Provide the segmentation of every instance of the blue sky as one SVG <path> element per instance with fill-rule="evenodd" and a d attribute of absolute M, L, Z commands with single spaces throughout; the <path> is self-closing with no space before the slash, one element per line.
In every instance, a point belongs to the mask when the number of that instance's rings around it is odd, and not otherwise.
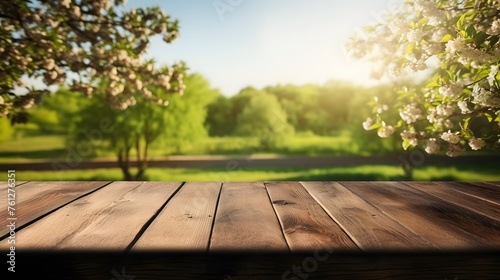
<path fill-rule="evenodd" d="M 167 0 L 159 1 L 129 0 L 125 6 L 129 7 L 160 6 L 167 14 L 180 21 L 180 37 L 173 44 L 167 45 L 159 38 L 153 38 L 148 55 L 155 58 L 160 65 L 171 64 L 181 60 L 186 62 L 191 71 L 200 73 L 210 81 L 212 86 L 219 89 L 228 96 L 236 94 L 240 89 L 250 85 L 260 88 L 269 85 L 292 83 L 296 84 L 317 83 L 322 84 L 332 79 L 347 80 L 363 84 L 372 84 L 376 82 L 369 78 L 369 65 L 363 62 L 354 60 L 346 56 L 342 48 L 348 37 L 368 23 L 376 21 L 377 16 L 393 7 L 397 0 L 362 0 L 350 1 L 316 0 Z M 214 3 L 229 5 L 230 10 L 217 10 Z"/>

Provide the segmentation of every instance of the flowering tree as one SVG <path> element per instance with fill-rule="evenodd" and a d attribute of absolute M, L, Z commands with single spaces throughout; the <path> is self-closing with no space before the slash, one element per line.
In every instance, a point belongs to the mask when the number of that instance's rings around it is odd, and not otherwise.
<path fill-rule="evenodd" d="M 105 78 L 111 81 L 105 93 L 107 101 L 119 108 L 124 109 L 136 102 L 134 94 L 144 100 L 164 104 L 165 96 L 155 96 L 148 86 L 165 88 L 167 91 L 156 91 L 166 94 L 183 92 L 184 88 L 182 73 L 183 65 L 179 64 L 165 69 L 156 69 L 153 60 L 144 60 L 143 56 L 149 44 L 150 37 L 156 35 L 163 36 L 163 40 L 168 43 L 177 38 L 178 22 L 173 20 L 157 7 L 126 10 L 123 7 L 125 0 L 12 0 L 0 2 L 0 117 L 8 116 L 13 123 L 27 121 L 26 109 L 31 108 L 48 89 L 37 89 L 33 87 L 26 87 L 27 94 L 20 95 L 15 93 L 18 87 L 25 87 L 25 78 L 41 78 L 47 86 L 67 83 L 74 90 L 90 96 L 96 87 L 95 78 Z"/>
<path fill-rule="evenodd" d="M 399 101 L 392 109 L 375 100 L 373 115 L 362 124 L 366 130 L 377 129 L 379 137 L 388 137 L 396 132 L 401 136 L 403 149 L 422 146 L 428 154 L 446 153 L 449 157 L 458 156 L 466 150 L 499 149 L 500 127 L 500 78 L 499 71 L 500 49 L 500 0 L 408 0 L 393 12 L 388 14 L 384 21 L 367 27 L 366 33 L 355 35 L 348 44 L 351 54 L 358 58 L 364 58 L 375 63 L 374 74 L 377 78 L 386 75 L 397 78 L 425 71 L 431 73 L 425 87 L 419 88 L 404 87 L 398 90 Z M 387 111 L 398 110 L 400 118 L 396 123 L 386 123 L 384 117 Z"/>

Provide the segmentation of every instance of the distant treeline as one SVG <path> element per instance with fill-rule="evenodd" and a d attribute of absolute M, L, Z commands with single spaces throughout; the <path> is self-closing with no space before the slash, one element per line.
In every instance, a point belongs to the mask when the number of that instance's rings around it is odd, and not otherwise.
<path fill-rule="evenodd" d="M 166 116 L 160 118 L 164 132 L 160 138 L 178 139 L 180 141 L 187 141 L 203 137 L 247 136 L 259 138 L 260 144 L 263 148 L 275 146 L 279 142 L 296 133 L 324 136 L 334 135 L 347 130 L 355 142 L 364 146 L 368 150 L 395 150 L 391 139 L 380 140 L 374 131 L 367 132 L 362 127 L 362 122 L 372 113 L 373 107 L 368 105 L 377 96 L 381 104 L 392 106 L 396 100 L 396 95 L 391 89 L 394 85 L 382 85 L 370 87 L 364 87 L 341 81 L 332 81 L 323 85 L 276 85 L 258 89 L 251 87 L 244 88 L 238 93 L 230 97 L 224 95 L 212 87 L 207 80 L 198 74 L 191 74 L 186 79 L 187 88 L 183 96 L 172 96 L 169 106 L 161 110 L 154 109 L 156 115 L 161 114 Z M 85 127 L 90 129 L 103 115 L 102 111 L 123 123 L 122 117 L 109 111 L 99 98 L 86 98 L 82 95 L 63 88 L 54 94 L 46 96 L 41 104 L 31 112 L 30 122 L 37 125 L 36 134 L 74 134 Z M 144 113 L 152 110 L 146 106 L 135 113 L 145 116 L 152 113 Z M 142 119 L 131 114 L 127 118 L 133 121 L 136 117 L 136 122 Z"/>

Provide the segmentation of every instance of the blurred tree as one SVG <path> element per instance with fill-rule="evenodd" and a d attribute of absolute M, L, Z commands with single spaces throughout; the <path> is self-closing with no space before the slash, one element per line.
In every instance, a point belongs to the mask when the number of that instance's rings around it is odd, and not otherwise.
<path fill-rule="evenodd" d="M 317 128 L 312 122 L 321 121 L 321 116 L 317 118 L 318 108 L 318 103 L 319 86 L 315 85 L 297 86 L 289 84 L 284 86 L 267 87 L 265 90 L 278 98 L 278 100 L 287 114 L 290 124 L 298 131 L 313 131 L 315 134 L 319 132 Z"/>
<path fill-rule="evenodd" d="M 317 102 L 318 106 L 317 112 L 324 113 L 320 116 L 323 123 L 318 123 L 318 130 L 324 135 L 344 129 L 348 121 L 349 115 L 351 109 L 357 110 L 357 108 L 350 108 L 350 104 L 356 95 L 365 94 L 366 90 L 358 86 L 356 86 L 348 82 L 338 81 L 330 81 L 324 86 L 320 88 Z"/>
<path fill-rule="evenodd" d="M 214 99 L 207 107 L 207 117 L 205 121 L 205 125 L 208 130 L 209 136 L 226 136 L 231 135 L 235 127 L 236 120 L 231 117 L 232 109 L 232 100 L 221 94 Z"/>
<path fill-rule="evenodd" d="M 258 144 L 260 148 L 267 150 L 274 148 L 286 141 L 289 136 L 293 134 L 294 131 L 292 126 L 288 123 L 286 113 L 281 107 L 276 97 L 264 92 L 258 91 L 253 91 L 249 102 L 242 111 L 237 120 L 237 126 L 235 132 L 236 135 L 255 137 L 258 141 Z"/>
<path fill-rule="evenodd" d="M 70 84 L 72 90 L 90 96 L 95 90 L 94 78 L 105 78 L 110 80 L 109 88 L 101 92 L 107 98 L 101 98 L 101 102 L 108 102 L 125 110 L 131 97 L 135 96 L 144 101 L 156 102 L 170 93 L 182 93 L 184 87 L 182 79 L 183 64 L 177 64 L 170 68 L 156 69 L 153 60 L 143 61 L 151 36 L 161 35 L 167 44 L 178 37 L 178 22 L 173 20 L 157 7 L 152 7 L 126 10 L 122 7 L 125 0 L 49 0 L 12 0 L 0 2 L 0 117 L 9 117 L 12 123 L 22 123 L 27 121 L 28 117 L 26 110 L 32 107 L 48 89 L 25 88 L 26 95 L 16 94 L 16 87 L 25 87 L 24 78 L 42 78 L 46 85 Z M 152 87 L 165 89 L 159 92 L 152 93 Z M 133 86 L 135 90 L 124 90 L 125 86 Z"/>
<path fill-rule="evenodd" d="M 183 96 L 173 96 L 166 118 L 165 127 L 165 132 L 155 144 L 160 145 L 166 144 L 163 139 L 175 140 L 178 150 L 182 149 L 183 144 L 192 142 L 208 136 L 207 128 L 205 124 L 209 114 L 208 109 L 209 104 L 213 104 L 222 95 L 218 90 L 211 88 L 209 83 L 205 78 L 198 74 L 193 74 L 186 77 L 185 80 L 187 87 Z"/>
<path fill-rule="evenodd" d="M 60 88 L 57 92 L 48 94 L 44 97 L 40 104 L 34 107 L 31 112 L 31 122 L 35 123 L 43 134 L 68 134 L 72 126 L 76 123 L 79 117 L 79 110 L 88 105 L 89 99 L 83 96 L 79 93 L 73 92 L 66 88 Z"/>
<path fill-rule="evenodd" d="M 7 118 L 0 118 L 0 142 L 11 139 L 14 133 L 14 130 Z"/>
<path fill-rule="evenodd" d="M 392 89 L 392 85 L 385 84 L 366 88 L 361 88 L 353 92 L 352 98 L 347 107 L 348 112 L 347 119 L 347 126 L 351 134 L 353 144 L 357 145 L 360 152 L 375 155 L 379 155 L 388 153 L 392 153 L 402 150 L 401 146 L 398 144 L 397 137 L 390 137 L 381 139 L 377 134 L 377 131 L 370 131 L 369 133 L 360 125 L 368 116 L 372 115 L 374 110 L 381 110 L 386 111 L 397 102 L 397 96 Z M 376 108 L 371 107 L 369 105 L 374 103 L 375 97 L 383 106 Z M 391 117 L 392 120 L 396 120 L 398 117 L 397 113 L 393 113 Z"/>
<path fill-rule="evenodd" d="M 203 125 L 206 115 L 206 104 L 219 95 L 217 91 L 210 89 L 209 84 L 204 78 L 194 73 L 186 78 L 187 87 L 183 97 L 173 96 L 172 105 L 162 101 L 162 106 L 145 101 L 140 97 L 130 104 L 128 110 L 120 110 L 103 102 L 104 95 L 97 95 L 92 98 L 92 102 L 79 113 L 81 117 L 72 133 L 70 141 L 76 152 L 80 153 L 82 157 L 102 149 L 114 151 L 117 156 L 118 164 L 122 171 L 125 180 L 138 180 L 143 179 L 149 160 L 149 151 L 153 144 L 161 143 L 161 139 L 174 137 L 182 141 L 188 141 L 206 135 L 206 131 Z M 136 172 L 133 171 L 135 161 Z M 101 86 L 105 89 L 105 82 Z M 156 91 L 165 90 L 160 88 Z"/>
<path fill-rule="evenodd" d="M 229 98 L 226 97 L 221 94 L 208 105 L 208 115 L 205 124 L 208 129 L 210 136 L 228 136 L 234 134 L 237 126 L 237 119 L 241 114 L 245 107 L 247 107 L 253 95 L 259 91 L 252 87 L 246 87 L 237 94 Z"/>

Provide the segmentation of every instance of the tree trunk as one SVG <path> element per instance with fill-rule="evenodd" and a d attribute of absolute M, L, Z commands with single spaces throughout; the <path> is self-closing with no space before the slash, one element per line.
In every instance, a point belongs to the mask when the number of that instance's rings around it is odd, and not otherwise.
<path fill-rule="evenodd" d="M 410 157 L 410 151 L 408 150 L 403 152 L 404 157 L 401 161 L 401 166 L 404 172 L 404 180 L 412 180 L 413 178 L 413 173 L 414 167 L 412 163 L 411 163 L 409 159 Z"/>
<path fill-rule="evenodd" d="M 129 160 L 129 153 L 130 149 L 128 146 L 124 149 L 119 149 L 118 154 L 118 163 L 124 177 L 125 182 L 126 181 L 130 181 L 134 180 L 134 176 L 132 175 L 130 171 Z"/>

